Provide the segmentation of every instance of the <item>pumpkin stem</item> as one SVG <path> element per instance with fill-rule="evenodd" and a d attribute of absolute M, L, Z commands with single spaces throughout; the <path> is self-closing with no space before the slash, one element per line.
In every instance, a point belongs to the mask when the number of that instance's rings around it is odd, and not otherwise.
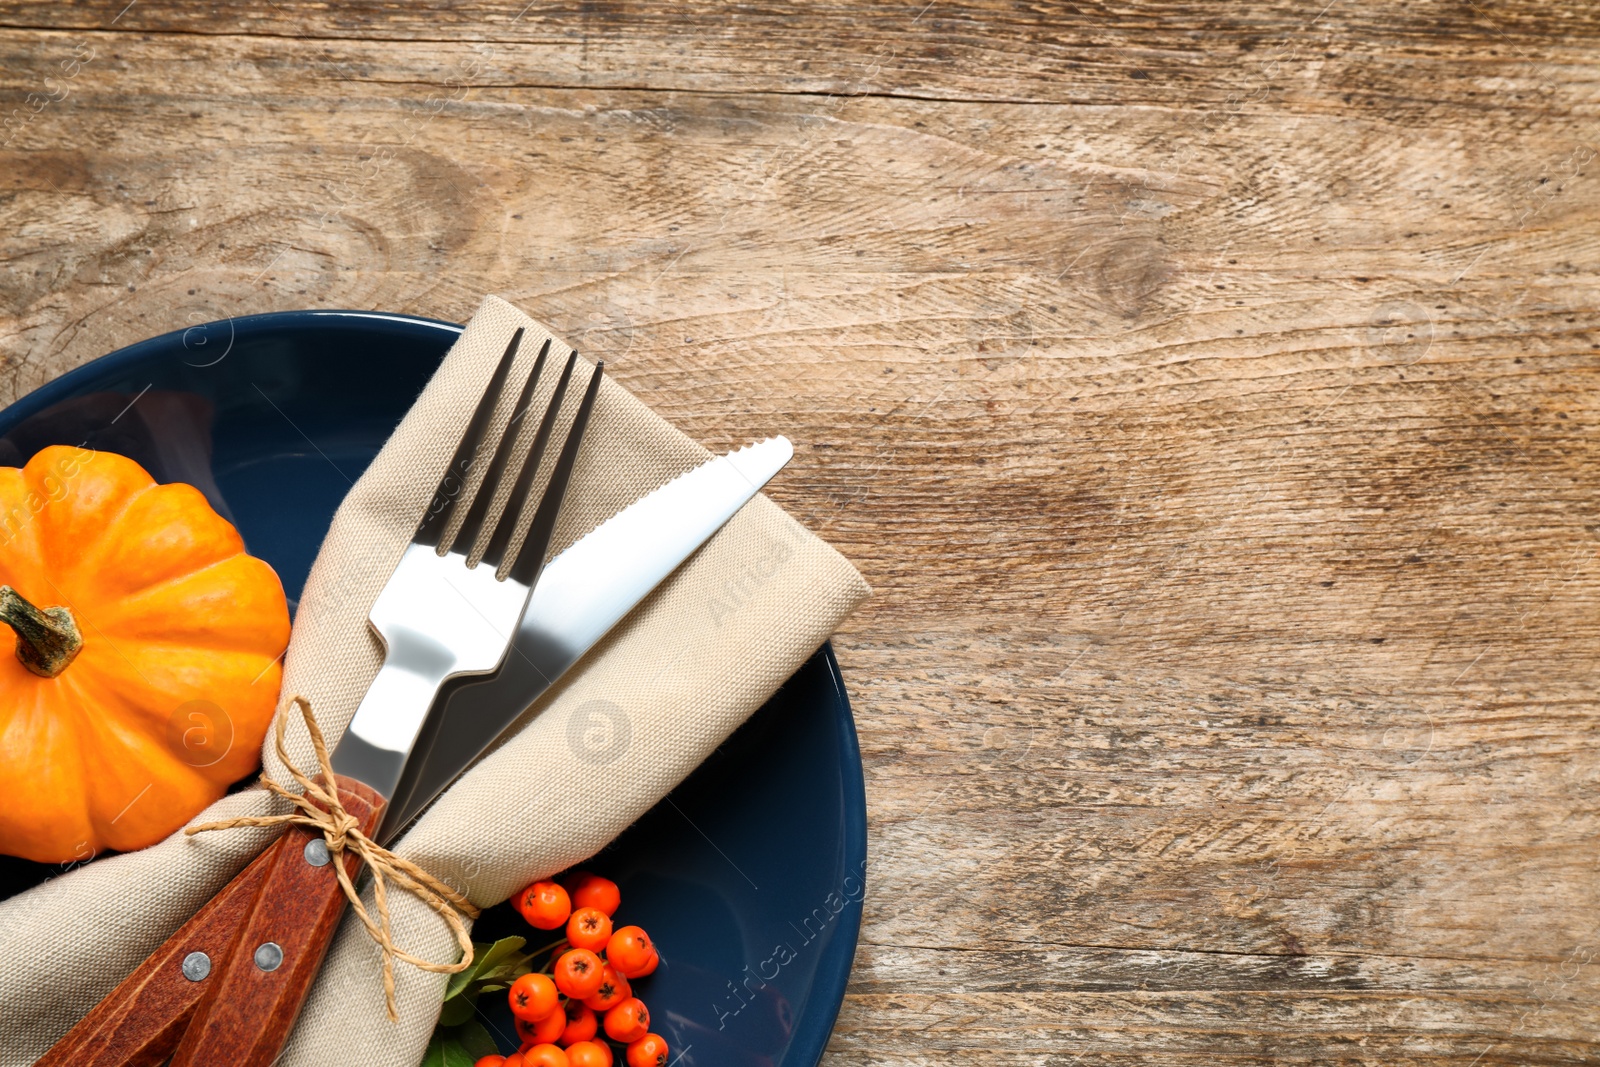
<path fill-rule="evenodd" d="M 0 621 L 10 626 L 17 635 L 16 652 L 18 660 L 30 671 L 45 678 L 53 678 L 60 674 L 80 652 L 84 640 L 70 610 L 59 606 L 40 609 L 24 598 L 8 585 L 0 585 Z"/>

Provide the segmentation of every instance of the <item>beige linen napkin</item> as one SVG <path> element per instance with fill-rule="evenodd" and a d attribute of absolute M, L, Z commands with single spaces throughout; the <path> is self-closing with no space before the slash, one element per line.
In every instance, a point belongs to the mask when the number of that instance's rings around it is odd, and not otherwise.
<path fill-rule="evenodd" d="M 526 714 L 514 733 L 447 791 L 394 848 L 398 853 L 466 891 L 482 907 L 500 902 L 524 884 L 582 861 L 604 846 L 679 782 L 803 663 L 869 591 L 851 565 L 764 496 L 757 496 Z M 518 364 L 525 367 L 549 332 L 505 301 L 489 297 L 403 421 L 338 510 L 303 592 L 286 660 L 283 694 L 306 694 L 331 741 L 340 735 L 381 663 L 381 647 L 366 625 L 367 610 L 395 564 L 452 453 L 466 419 L 514 329 L 527 329 Z M 237 830 L 184 838 L 181 833 L 141 852 L 107 858 L 46 882 L 0 906 L 0 1066 L 30 1064 L 269 841 L 269 831 Z M 421 1061 L 446 978 L 397 965 L 398 1025 L 386 1019 L 378 952 L 362 928 L 347 915 L 280 1063 L 287 1067 L 355 1062 L 400 1067 Z M 709 454 L 609 378 L 602 387 L 552 549 L 559 551 L 629 502 L 703 461 Z M 457 952 L 444 922 L 413 897 L 391 893 L 397 943 L 421 955 L 447 962 Z M 269 796 L 257 787 L 220 800 L 194 822 L 272 811 Z M 585 729 L 619 714 L 626 717 L 628 744 L 595 743 Z M 291 754 L 302 768 L 315 766 L 304 728 L 290 721 Z M 273 752 L 265 752 L 268 773 L 288 781 Z M 607 788 L 589 788 L 602 771 Z M 556 340 L 552 357 L 569 351 Z"/>

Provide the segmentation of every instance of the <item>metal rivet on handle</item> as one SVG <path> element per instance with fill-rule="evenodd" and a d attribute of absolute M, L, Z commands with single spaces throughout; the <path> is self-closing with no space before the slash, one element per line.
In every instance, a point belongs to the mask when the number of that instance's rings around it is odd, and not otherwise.
<path fill-rule="evenodd" d="M 317 837 L 307 842 L 303 852 L 305 860 L 310 866 L 319 867 L 329 864 L 331 858 L 325 838 Z"/>
<path fill-rule="evenodd" d="M 191 982 L 198 982 L 203 980 L 209 975 L 211 968 L 211 962 L 209 956 L 205 953 L 198 950 L 187 955 L 182 962 L 181 969 L 183 976 Z"/>
<path fill-rule="evenodd" d="M 276 943 L 268 941 L 259 946 L 254 953 L 254 962 L 259 969 L 266 972 L 275 971 L 283 961 L 284 955 L 281 946 Z"/>

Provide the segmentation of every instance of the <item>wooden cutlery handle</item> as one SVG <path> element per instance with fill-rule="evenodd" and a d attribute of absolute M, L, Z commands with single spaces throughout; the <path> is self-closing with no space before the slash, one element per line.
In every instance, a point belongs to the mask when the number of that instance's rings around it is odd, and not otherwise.
<path fill-rule="evenodd" d="M 230 955 L 239 932 L 256 899 L 280 842 L 281 837 L 244 869 L 37 1061 L 36 1067 L 153 1067 L 171 1056 L 199 1002 L 216 982 L 218 965 Z"/>
<path fill-rule="evenodd" d="M 321 831 L 291 825 L 266 871 L 255 907 L 227 958 L 221 962 L 219 978 L 195 1013 L 173 1057 L 172 1067 L 267 1067 L 280 1055 L 346 906 L 346 900 L 324 846 Z M 335 782 L 346 811 L 359 822 L 362 833 L 374 834 L 385 807 L 383 796 L 354 779 L 338 776 Z M 358 875 L 359 858 L 347 850 L 341 859 L 352 880 Z"/>

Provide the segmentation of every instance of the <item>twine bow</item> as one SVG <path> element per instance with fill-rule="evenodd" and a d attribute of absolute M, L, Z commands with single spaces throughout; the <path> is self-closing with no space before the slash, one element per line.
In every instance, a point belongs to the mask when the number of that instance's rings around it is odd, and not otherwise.
<path fill-rule="evenodd" d="M 399 1021 L 395 1001 L 394 961 L 398 959 L 432 973 L 453 974 L 469 968 L 473 959 L 472 942 L 461 916 L 476 919 L 480 911 L 465 897 L 413 863 L 380 846 L 361 831 L 359 821 L 345 810 L 340 798 L 326 743 L 306 698 L 296 695 L 290 700 L 299 707 L 311 738 L 321 773 L 320 780 L 307 777 L 291 761 L 285 749 L 286 715 L 277 716 L 275 739 L 277 755 L 304 792 L 294 794 L 263 772 L 259 781 L 266 789 L 293 804 L 296 810 L 281 815 L 239 817 L 185 828 L 186 835 L 242 827 L 301 825 L 321 830 L 330 854 L 337 879 L 352 908 L 382 952 L 386 1005 L 390 1021 Z M 387 899 L 387 882 L 392 879 L 397 886 L 422 900 L 446 921 L 463 953 L 459 963 L 439 964 L 416 957 L 394 945 Z M 355 853 L 372 873 L 378 920 L 370 916 L 341 860 L 346 849 Z"/>

